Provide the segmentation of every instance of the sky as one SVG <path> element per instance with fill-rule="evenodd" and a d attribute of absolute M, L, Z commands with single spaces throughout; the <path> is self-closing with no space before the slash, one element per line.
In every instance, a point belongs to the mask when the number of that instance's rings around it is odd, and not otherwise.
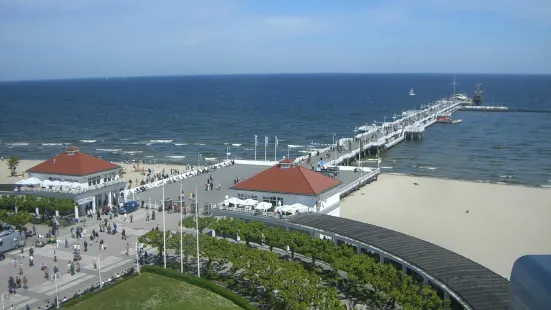
<path fill-rule="evenodd" d="M 0 0 L 0 80 L 23 80 L 98 77 L 167 75 L 273 73 L 473 73 L 551 74 L 551 1 L 547 0 L 341 0 L 270 0 Z"/>

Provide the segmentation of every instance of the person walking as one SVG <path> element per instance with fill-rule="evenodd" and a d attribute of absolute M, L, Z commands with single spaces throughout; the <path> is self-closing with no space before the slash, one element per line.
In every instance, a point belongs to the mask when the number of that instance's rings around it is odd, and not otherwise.
<path fill-rule="evenodd" d="M 87 252 L 87 248 L 88 244 L 86 240 L 85 239 L 83 246 L 84 244 L 84 252 Z"/>
<path fill-rule="evenodd" d="M 126 237 L 126 233 L 124 227 L 123 230 L 121 232 L 121 240 L 125 240 L 127 239 Z"/>
<path fill-rule="evenodd" d="M 134 222 L 133 221 L 133 214 L 130 214 L 130 223 Z"/>
<path fill-rule="evenodd" d="M 129 255 L 129 249 L 130 247 L 128 242 L 127 241 L 126 248 L 126 255 Z"/>
<path fill-rule="evenodd" d="M 59 247 L 61 240 L 58 238 L 56 238 L 56 248 L 60 248 Z"/>

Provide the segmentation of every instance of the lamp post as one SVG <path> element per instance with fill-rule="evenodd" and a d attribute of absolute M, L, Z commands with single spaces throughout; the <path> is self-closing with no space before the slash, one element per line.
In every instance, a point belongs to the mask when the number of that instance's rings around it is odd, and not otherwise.
<path fill-rule="evenodd" d="M 229 161 L 229 157 L 231 153 L 230 152 L 230 146 L 227 146 L 227 152 L 226 153 L 227 157 L 227 161 Z"/>
<path fill-rule="evenodd" d="M 197 254 L 196 252 L 197 260 L 197 277 L 200 277 L 200 259 L 199 240 L 200 235 L 199 237 L 200 231 L 199 233 L 198 218 L 199 217 L 198 210 L 198 203 L 197 186 L 195 189 L 196 194 L 195 195 L 195 212 L 196 232 L 196 246 Z"/>
<path fill-rule="evenodd" d="M 56 293 L 56 308 L 60 309 L 59 308 L 59 301 L 58 290 L 57 279 L 59 272 L 55 272 L 57 273 L 54 273 L 54 278 Z"/>
<path fill-rule="evenodd" d="M 101 254 L 100 254 L 96 256 L 97 265 L 98 269 L 98 273 L 99 277 L 100 288 L 103 287 L 101 275 L 101 263 L 100 265 L 101 258 Z"/>
<path fill-rule="evenodd" d="M 7 292 L 3 292 L 1 297 L 2 303 L 2 310 L 5 310 L 4 299 L 4 294 L 6 294 L 9 298 L 9 293 Z"/>
<path fill-rule="evenodd" d="M 287 158 L 290 159 L 290 147 L 291 149 L 290 145 L 288 145 L 288 149 Z"/>
<path fill-rule="evenodd" d="M 183 221 L 183 201 L 184 197 L 183 196 L 182 183 L 180 183 L 180 251 L 181 269 L 181 273 L 183 273 L 183 227 L 182 223 Z"/>
<path fill-rule="evenodd" d="M 200 153 L 198 153 L 198 169 L 200 165 L 200 161 L 202 158 L 202 154 Z"/>
<path fill-rule="evenodd" d="M 337 157 L 336 159 L 337 151 L 337 144 L 336 146 L 335 141 L 336 133 L 333 133 L 333 142 L 334 152 L 334 156 L 335 164 L 337 159 Z"/>
<path fill-rule="evenodd" d="M 136 263 L 137 269 L 136 269 L 139 275 L 140 271 L 139 258 L 139 241 L 136 241 L 135 244 L 136 259 Z"/>

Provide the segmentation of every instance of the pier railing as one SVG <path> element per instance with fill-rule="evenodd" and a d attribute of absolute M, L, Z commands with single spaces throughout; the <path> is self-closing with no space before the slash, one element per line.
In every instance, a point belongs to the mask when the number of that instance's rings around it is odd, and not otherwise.
<path fill-rule="evenodd" d="M 27 193 L 46 192 L 50 193 L 73 194 L 79 194 L 107 187 L 114 185 L 125 185 L 127 181 L 120 179 L 115 180 L 104 182 L 100 184 L 89 186 L 84 186 L 80 188 L 58 187 L 45 188 L 39 187 L 23 187 L 23 185 L 20 189 L 18 185 L 14 185 L 14 191 L 20 193 Z"/>
<path fill-rule="evenodd" d="M 339 192 L 340 196 L 340 198 L 342 198 L 348 195 L 362 186 L 372 181 L 377 179 L 377 178 L 380 173 L 380 169 L 377 168 L 370 172 L 365 175 L 362 176 L 357 180 L 350 183 L 341 188 Z"/>

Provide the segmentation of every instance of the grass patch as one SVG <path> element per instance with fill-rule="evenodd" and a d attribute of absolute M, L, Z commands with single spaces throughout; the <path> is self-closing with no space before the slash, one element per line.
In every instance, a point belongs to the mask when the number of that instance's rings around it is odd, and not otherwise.
<path fill-rule="evenodd" d="M 152 309 L 159 310 L 185 309 L 194 310 L 214 309 L 227 310 L 237 310 L 242 309 L 229 300 L 207 290 L 178 280 L 147 272 L 142 272 L 141 274 L 105 290 L 80 302 L 65 308 L 69 310 L 75 309 L 82 310 L 113 309 L 120 310 Z"/>

